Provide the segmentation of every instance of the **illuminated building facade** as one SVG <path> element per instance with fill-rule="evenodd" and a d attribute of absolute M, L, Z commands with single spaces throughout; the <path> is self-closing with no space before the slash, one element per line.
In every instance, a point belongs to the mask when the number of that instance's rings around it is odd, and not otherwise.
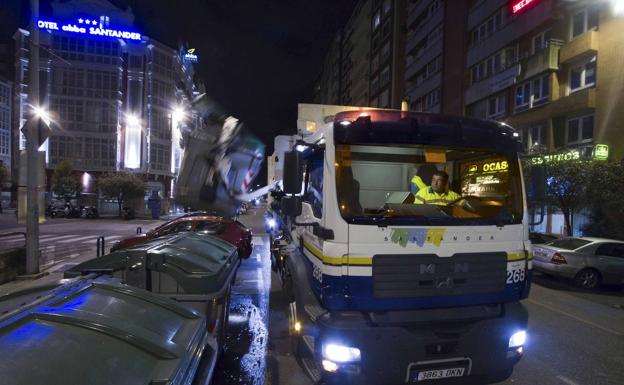
<path fill-rule="evenodd" d="M 467 31 L 470 37 L 466 60 L 468 79 L 465 91 L 465 111 L 467 115 L 504 121 L 520 131 L 524 148 L 533 163 L 579 159 L 621 159 L 624 155 L 624 143 L 621 139 L 624 126 L 621 92 L 624 80 L 622 76 L 624 16 L 615 6 L 618 2 L 587 0 L 569 1 L 555 0 L 473 0 L 469 10 Z M 558 233 L 563 231 L 563 216 L 555 212 L 533 230 Z M 576 234 L 582 228 L 585 217 L 577 214 L 574 227 Z"/>
<path fill-rule="evenodd" d="M 146 182 L 146 197 L 155 189 L 163 199 L 170 197 L 181 158 L 180 131 L 199 122 L 189 104 L 189 98 L 198 93 L 193 80 L 193 69 L 191 63 L 183 57 L 189 53 L 183 48 L 174 49 L 143 35 L 133 27 L 134 15 L 128 10 L 121 10 L 105 0 L 75 0 L 67 2 L 53 1 L 51 15 L 41 15 L 37 23 L 40 33 L 40 100 L 38 104 L 48 110 L 52 119 L 52 134 L 40 149 L 46 151 L 46 165 L 49 176 L 60 161 L 67 159 L 72 162 L 74 169 L 85 175 L 81 180 L 88 181 L 108 172 L 126 171 L 140 174 Z M 29 31 L 20 29 L 13 35 L 16 42 L 15 94 L 16 120 L 14 127 L 14 157 L 25 148 L 25 139 L 19 129 L 26 121 L 28 110 L 28 86 Z M 84 192 L 92 192 L 93 183 L 83 183 Z"/>

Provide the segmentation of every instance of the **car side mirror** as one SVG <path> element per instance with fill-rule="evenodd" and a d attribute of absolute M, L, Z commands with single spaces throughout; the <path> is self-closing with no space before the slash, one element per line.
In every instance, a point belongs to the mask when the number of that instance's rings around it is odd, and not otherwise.
<path fill-rule="evenodd" d="M 284 192 L 287 194 L 300 194 L 302 189 L 303 175 L 303 159 L 302 155 L 299 151 L 293 150 L 284 154 L 283 182 Z"/>
<path fill-rule="evenodd" d="M 295 217 L 300 215 L 302 211 L 302 202 L 300 197 L 296 196 L 286 196 L 281 199 L 281 208 L 284 215 L 291 217 Z"/>

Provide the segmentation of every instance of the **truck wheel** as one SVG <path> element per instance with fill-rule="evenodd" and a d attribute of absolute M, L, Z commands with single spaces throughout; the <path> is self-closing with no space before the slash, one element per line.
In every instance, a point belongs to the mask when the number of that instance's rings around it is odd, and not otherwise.
<path fill-rule="evenodd" d="M 581 270 L 576 276 L 575 279 L 575 283 L 580 287 L 587 289 L 595 289 L 599 287 L 601 283 L 602 278 L 599 272 L 594 269 L 589 268 Z"/>

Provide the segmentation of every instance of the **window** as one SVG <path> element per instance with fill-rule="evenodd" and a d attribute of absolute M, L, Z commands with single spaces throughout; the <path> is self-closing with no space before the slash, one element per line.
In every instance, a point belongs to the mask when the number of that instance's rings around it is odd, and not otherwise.
<path fill-rule="evenodd" d="M 374 55 L 374 56 L 371 62 L 371 70 L 372 72 L 376 72 L 379 68 L 379 55 Z"/>
<path fill-rule="evenodd" d="M 390 12 L 392 5 L 392 0 L 385 0 L 383 6 L 383 12 L 384 16 L 388 14 Z"/>
<path fill-rule="evenodd" d="M 371 93 L 374 93 L 378 91 L 379 87 L 379 79 L 376 75 L 371 81 Z"/>
<path fill-rule="evenodd" d="M 591 141 L 593 137 L 594 119 L 594 115 L 589 115 L 587 116 L 569 119 L 567 123 L 566 138 L 566 143 L 569 144 L 579 143 Z"/>
<path fill-rule="evenodd" d="M 599 17 L 599 9 L 598 5 L 593 5 L 578 12 L 573 15 L 572 20 L 571 33 L 571 37 L 574 38 L 583 34 L 598 27 Z"/>
<path fill-rule="evenodd" d="M 381 62 L 383 63 L 389 59 L 390 57 L 390 43 L 389 41 L 385 43 L 381 50 Z"/>
<path fill-rule="evenodd" d="M 507 7 L 503 7 L 496 12 L 483 22 L 472 30 L 471 36 L 472 40 L 471 44 L 474 45 L 484 40 L 491 35 L 502 28 L 504 24 L 507 10 Z"/>
<path fill-rule="evenodd" d="M 433 30 L 430 33 L 427 37 L 427 46 L 429 47 L 432 45 L 442 37 L 442 33 L 443 29 L 442 28 L 442 24 L 440 24 Z"/>
<path fill-rule="evenodd" d="M 429 93 L 425 96 L 425 109 L 429 109 L 439 104 L 440 102 L 440 90 L 441 89 L 437 88 L 436 89 Z"/>
<path fill-rule="evenodd" d="M 391 20 L 387 20 L 384 24 L 382 30 L 382 36 L 383 38 L 387 38 L 390 34 L 391 30 Z"/>
<path fill-rule="evenodd" d="M 603 244 L 599 246 L 596 250 L 595 254 L 601 256 L 606 256 L 620 258 L 624 258 L 624 244 L 616 243 L 606 243 L 608 244 Z"/>
<path fill-rule="evenodd" d="M 221 234 L 225 230 L 226 226 L 223 222 L 205 221 L 201 221 L 196 224 L 195 231 L 198 232 L 202 232 L 210 234 Z"/>
<path fill-rule="evenodd" d="M 532 95 L 533 93 L 532 105 L 535 106 L 544 103 L 548 101 L 549 93 L 549 76 L 542 76 L 544 77 L 537 78 L 533 80 Z"/>
<path fill-rule="evenodd" d="M 487 116 L 488 118 L 492 118 L 499 117 L 505 114 L 506 110 L 506 95 L 502 94 L 504 95 L 499 95 L 495 97 L 488 99 Z"/>
<path fill-rule="evenodd" d="M 516 113 L 518 112 L 547 103 L 549 99 L 549 88 L 550 84 L 549 75 L 545 75 L 524 83 L 516 87 L 514 104 Z"/>
<path fill-rule="evenodd" d="M 430 77 L 440 71 L 441 67 L 441 56 L 437 57 L 427 64 L 426 73 L 426 78 Z"/>
<path fill-rule="evenodd" d="M 441 0 L 435 0 L 429 5 L 428 10 L 428 15 L 430 16 L 436 11 L 440 8 L 441 4 Z"/>
<path fill-rule="evenodd" d="M 390 80 L 390 71 L 389 66 L 387 66 L 381 71 L 380 78 L 380 85 L 383 86 L 387 84 Z"/>
<path fill-rule="evenodd" d="M 387 108 L 390 106 L 389 103 L 389 91 L 387 88 L 381 93 L 379 101 L 379 107 L 383 108 Z"/>
<path fill-rule="evenodd" d="M 570 92 L 574 92 L 574 91 L 589 87 L 594 86 L 596 81 L 596 57 L 593 57 L 586 61 L 574 66 L 570 69 Z"/>
<path fill-rule="evenodd" d="M 374 16 L 373 19 L 373 31 L 377 30 L 379 28 L 380 24 L 380 13 L 381 12 L 377 11 Z"/>
<path fill-rule="evenodd" d="M 532 38 L 532 54 L 535 54 L 546 48 L 549 40 L 550 40 L 550 30 L 545 30 L 547 31 L 543 31 Z"/>
<path fill-rule="evenodd" d="M 307 172 L 309 176 L 306 192 L 303 200 L 311 205 L 315 217 L 320 218 L 322 217 L 323 187 L 323 161 L 322 154 L 317 154 L 320 155 L 308 161 L 307 168 Z"/>

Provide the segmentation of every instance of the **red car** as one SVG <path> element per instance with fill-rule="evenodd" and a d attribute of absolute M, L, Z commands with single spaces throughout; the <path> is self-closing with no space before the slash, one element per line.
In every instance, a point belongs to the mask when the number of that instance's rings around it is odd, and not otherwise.
<path fill-rule="evenodd" d="M 165 235 L 188 231 L 203 232 L 214 235 L 232 244 L 238 248 L 238 253 L 241 258 L 248 258 L 251 254 L 253 246 L 252 243 L 252 231 L 238 221 L 221 217 L 204 215 L 200 213 L 193 213 L 193 214 L 180 217 L 172 220 L 148 232 L 123 239 L 112 246 L 111 252 L 139 244 L 158 237 Z"/>

